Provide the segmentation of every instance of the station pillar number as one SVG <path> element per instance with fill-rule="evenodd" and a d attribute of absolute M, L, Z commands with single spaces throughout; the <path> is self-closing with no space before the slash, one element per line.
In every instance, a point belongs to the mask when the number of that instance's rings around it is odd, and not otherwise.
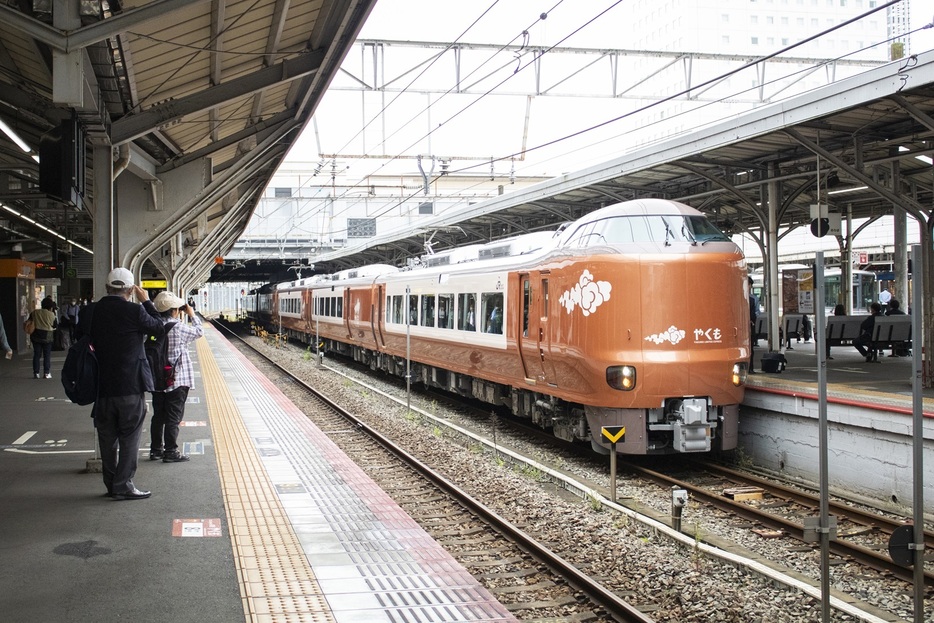
<path fill-rule="evenodd" d="M 602 436 L 609 441 L 611 445 L 610 458 L 610 485 L 611 501 L 616 504 L 616 489 L 617 457 L 616 444 L 621 441 L 625 441 L 625 426 L 606 426 L 601 428 Z"/>

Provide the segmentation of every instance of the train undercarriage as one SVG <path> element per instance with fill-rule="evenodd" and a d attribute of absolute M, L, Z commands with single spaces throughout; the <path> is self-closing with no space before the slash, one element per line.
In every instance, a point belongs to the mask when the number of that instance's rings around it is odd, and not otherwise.
<path fill-rule="evenodd" d="M 610 444 L 600 435 L 603 426 L 625 426 L 627 433 L 615 449 L 620 453 L 649 455 L 695 453 L 735 449 L 737 439 L 738 405 L 721 407 L 711 406 L 706 398 L 671 398 L 658 409 L 612 409 L 569 403 L 553 396 L 493 382 L 429 365 L 413 362 L 410 367 L 411 381 L 509 410 L 514 416 L 528 420 L 562 440 L 570 442 L 590 442 L 594 451 L 604 454 L 610 453 Z M 374 371 L 379 371 L 402 378 L 406 377 L 406 359 L 333 340 L 323 340 L 323 350 L 351 358 Z"/>

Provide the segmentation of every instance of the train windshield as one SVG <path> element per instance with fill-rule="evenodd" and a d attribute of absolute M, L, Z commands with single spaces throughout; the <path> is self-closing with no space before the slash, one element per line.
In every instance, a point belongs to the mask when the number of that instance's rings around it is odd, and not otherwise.
<path fill-rule="evenodd" d="M 582 247 L 609 244 L 642 243 L 653 242 L 667 245 L 676 242 L 686 242 L 694 244 L 705 244 L 712 241 L 729 242 L 730 238 L 725 235 L 704 216 L 662 215 L 625 215 L 603 219 L 583 224 L 568 238 L 568 245 Z"/>

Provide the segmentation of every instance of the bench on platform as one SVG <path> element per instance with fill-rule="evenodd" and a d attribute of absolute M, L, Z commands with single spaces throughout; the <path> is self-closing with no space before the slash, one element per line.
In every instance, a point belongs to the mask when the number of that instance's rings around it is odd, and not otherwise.
<path fill-rule="evenodd" d="M 828 346 L 853 345 L 854 341 L 860 334 L 860 326 L 867 316 L 828 316 L 825 338 Z"/>
<path fill-rule="evenodd" d="M 876 317 L 871 341 L 869 345 L 873 360 L 878 360 L 878 352 L 885 348 L 891 348 L 894 354 L 900 351 L 910 351 L 911 347 L 912 333 L 911 317 L 906 315 L 897 315 L 895 316 L 880 316 Z"/>
<path fill-rule="evenodd" d="M 803 330 L 803 318 L 801 314 L 794 314 L 792 315 L 785 315 L 782 320 L 783 334 L 783 338 L 786 344 L 786 349 L 791 348 L 791 336 L 800 336 Z"/>
<path fill-rule="evenodd" d="M 757 342 L 759 339 L 768 339 L 768 330 L 769 324 L 767 315 L 763 314 L 757 317 L 755 328 L 755 332 L 752 339 Z"/>

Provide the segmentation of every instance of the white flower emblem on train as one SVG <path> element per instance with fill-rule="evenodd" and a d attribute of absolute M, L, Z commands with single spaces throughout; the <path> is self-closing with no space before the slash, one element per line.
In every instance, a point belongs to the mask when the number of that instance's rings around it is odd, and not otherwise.
<path fill-rule="evenodd" d="M 677 328 L 676 326 L 672 325 L 664 332 L 645 337 L 645 341 L 651 341 L 657 344 L 660 344 L 664 342 L 669 342 L 674 345 L 678 343 L 685 338 L 686 332 Z"/>
<path fill-rule="evenodd" d="M 579 279 L 579 283 L 571 289 L 564 292 L 559 299 L 559 303 L 564 307 L 569 315 L 576 306 L 580 306 L 585 317 L 594 313 L 599 306 L 610 299 L 612 285 L 605 281 L 595 281 L 589 270 L 584 270 Z"/>

